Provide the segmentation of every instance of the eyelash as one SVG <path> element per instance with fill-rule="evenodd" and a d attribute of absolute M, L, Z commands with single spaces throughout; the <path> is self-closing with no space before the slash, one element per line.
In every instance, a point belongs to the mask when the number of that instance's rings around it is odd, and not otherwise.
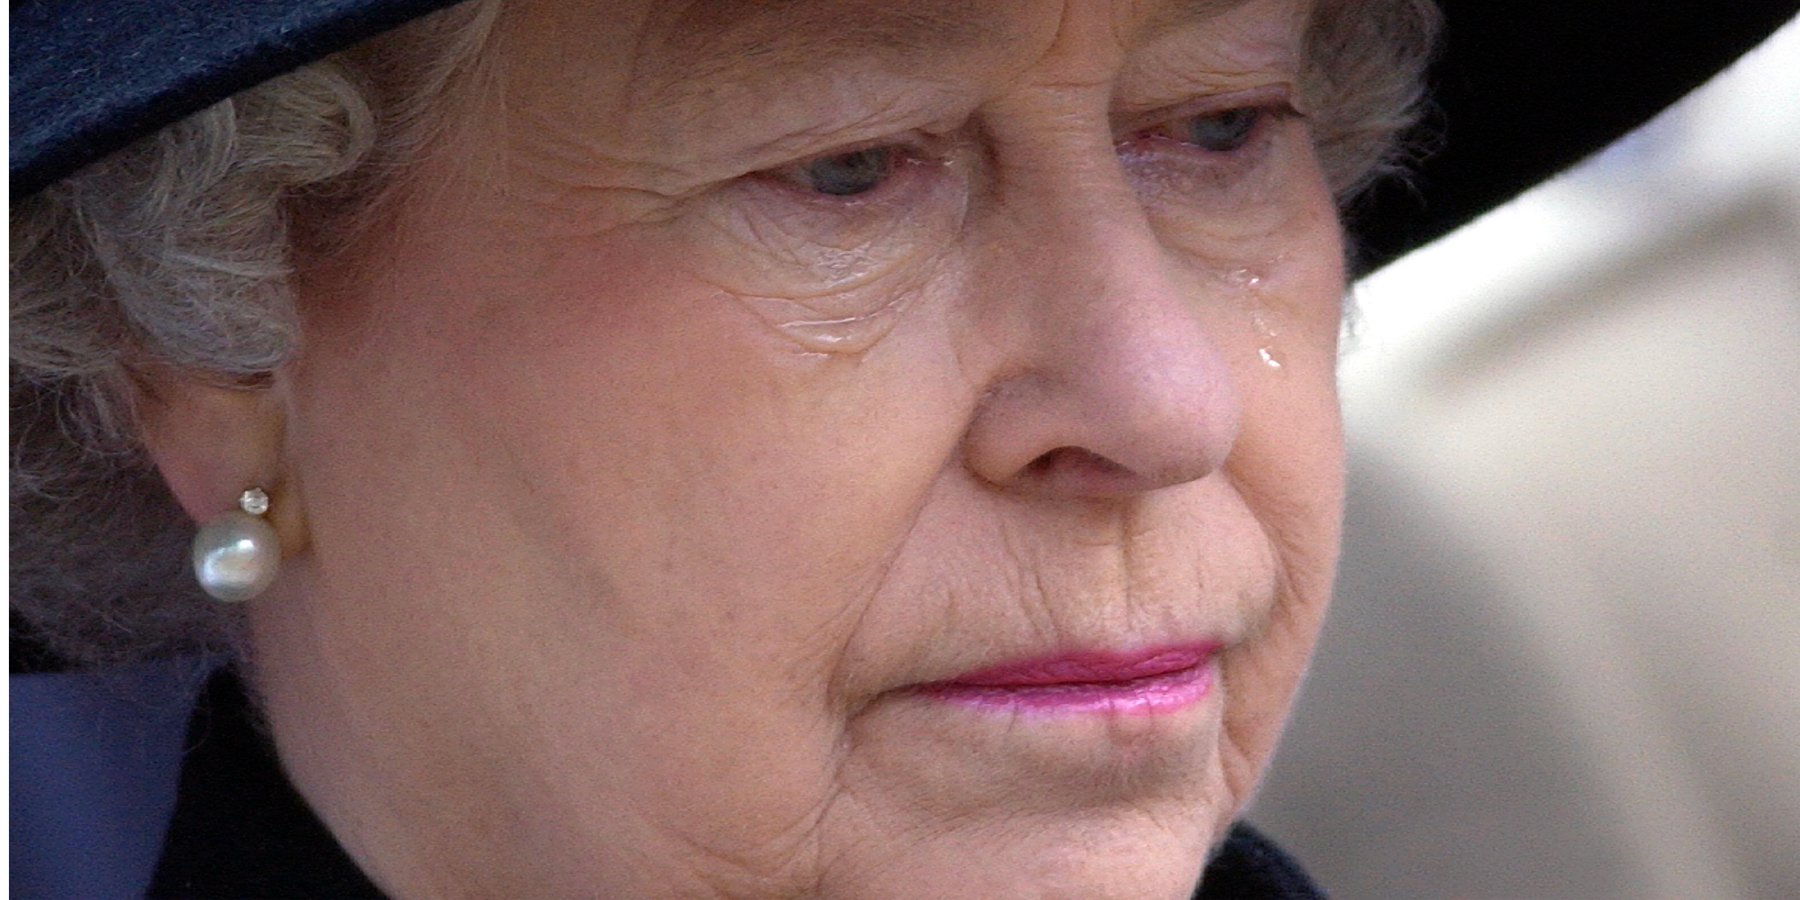
<path fill-rule="evenodd" d="M 752 177 L 810 202 L 838 207 L 855 207 L 877 202 L 905 183 L 922 174 L 927 169 L 945 162 L 944 154 L 914 142 L 902 140 L 887 142 L 872 142 L 864 145 L 835 150 L 784 166 L 756 173 Z M 809 167 L 832 161 L 846 161 L 872 153 L 886 154 L 888 158 L 880 165 L 880 178 L 870 187 L 861 191 L 833 192 L 806 185 L 804 173 Z"/>
<path fill-rule="evenodd" d="M 1252 165 L 1269 147 L 1277 127 L 1288 120 L 1304 116 L 1285 101 L 1272 103 L 1212 109 L 1167 120 L 1149 127 L 1136 130 L 1117 143 L 1121 155 L 1141 155 L 1165 148 L 1198 155 L 1213 161 L 1230 161 Z M 1172 129 L 1239 115 L 1253 116 L 1243 137 L 1233 148 L 1220 150 L 1210 149 L 1190 140 L 1169 133 Z"/>

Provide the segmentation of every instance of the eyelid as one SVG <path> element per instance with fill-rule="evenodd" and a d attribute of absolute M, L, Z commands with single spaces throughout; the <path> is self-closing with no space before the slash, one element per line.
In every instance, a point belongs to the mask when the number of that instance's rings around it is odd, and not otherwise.
<path fill-rule="evenodd" d="M 881 205 L 888 202 L 910 182 L 930 169 L 942 169 L 952 166 L 954 149 L 948 137 L 910 130 L 899 134 L 852 142 L 774 166 L 747 173 L 734 181 L 776 191 L 792 200 L 823 209 L 845 211 Z M 876 148 L 892 148 L 899 152 L 891 174 L 879 185 L 865 193 L 845 195 L 824 194 L 807 189 L 793 177 L 801 169 L 818 161 L 869 150 Z"/>
<path fill-rule="evenodd" d="M 783 166 L 753 173 L 740 180 L 741 184 L 772 192 L 790 202 L 823 211 L 851 213 L 861 210 L 879 209 L 896 201 L 896 194 L 904 195 L 926 168 L 938 165 L 935 161 L 921 158 L 902 149 L 889 174 L 872 188 L 864 192 L 851 194 L 831 194 L 811 189 L 793 174 L 800 168 L 818 159 L 838 155 L 834 153 Z"/>
<path fill-rule="evenodd" d="M 1283 83 L 1240 91 L 1202 96 L 1177 104 L 1133 114 L 1121 120 L 1116 126 L 1118 136 L 1124 138 L 1180 120 L 1243 109 L 1259 108 L 1282 114 L 1304 117 L 1303 113 L 1293 105 L 1293 86 Z"/>
<path fill-rule="evenodd" d="M 942 137 L 914 130 L 855 141 L 832 147 L 747 173 L 751 176 L 766 176 L 779 177 L 781 173 L 797 169 L 819 161 L 878 148 L 893 148 L 899 151 L 903 163 L 912 161 L 925 162 L 939 161 L 946 157 Z"/>

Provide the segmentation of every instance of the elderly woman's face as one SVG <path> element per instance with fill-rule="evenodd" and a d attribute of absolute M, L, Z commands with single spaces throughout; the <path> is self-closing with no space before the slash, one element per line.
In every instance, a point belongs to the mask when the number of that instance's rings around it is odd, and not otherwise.
<path fill-rule="evenodd" d="M 396 215 L 353 259 L 307 262 L 302 271 L 305 352 L 283 377 L 291 502 L 303 504 L 311 541 L 252 612 L 259 681 L 294 779 L 365 868 L 393 891 L 513 896 L 816 892 L 855 896 L 1184 895 L 1269 755 L 1326 603 L 1338 536 L 1341 455 L 1333 378 L 1342 279 L 1339 229 L 1299 98 L 1306 5 L 1288 0 L 1023 3 L 571 3 L 515 3 L 495 30 L 485 75 Z"/>

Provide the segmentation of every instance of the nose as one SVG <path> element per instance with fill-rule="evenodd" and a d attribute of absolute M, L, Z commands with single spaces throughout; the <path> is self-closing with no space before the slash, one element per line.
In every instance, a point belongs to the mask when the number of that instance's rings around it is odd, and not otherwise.
<path fill-rule="evenodd" d="M 1032 218 L 1037 224 L 1015 226 L 1010 241 L 1000 241 L 1003 272 L 989 272 L 989 284 L 1004 285 L 987 298 L 989 339 L 1000 350 L 991 381 L 965 436 L 965 464 L 977 477 L 1004 490 L 1068 498 L 1126 497 L 1203 478 L 1223 465 L 1237 437 L 1242 405 L 1239 388 L 1210 327 L 1200 278 L 1184 269 L 1160 243 L 1134 193 L 1120 178 L 1116 188 L 1084 197 L 1066 194 L 1053 203 L 1067 212 Z"/>

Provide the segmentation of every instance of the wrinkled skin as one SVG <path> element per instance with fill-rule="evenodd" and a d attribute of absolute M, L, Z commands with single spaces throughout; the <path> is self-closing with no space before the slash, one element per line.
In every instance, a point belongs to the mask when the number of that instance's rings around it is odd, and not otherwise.
<path fill-rule="evenodd" d="M 1267 761 L 1326 606 L 1338 539 L 1342 457 L 1333 377 L 1343 284 L 1339 227 L 1296 96 L 1306 7 L 1298 2 L 859 3 L 544 2 L 509 6 L 487 49 L 487 72 L 387 226 L 346 256 L 301 261 L 304 352 L 278 379 L 277 501 L 306 532 L 273 591 L 251 604 L 256 679 L 294 782 L 371 877 L 400 896 L 828 895 L 865 897 L 1185 896 Z M 999 714 L 946 704 L 915 689 L 987 665 L 1075 650 L 1126 650 L 1200 640 L 1222 642 L 1215 687 L 1197 704 L 1158 716 Z M 1231 132 L 1229 110 L 1252 110 L 1248 137 Z"/>

